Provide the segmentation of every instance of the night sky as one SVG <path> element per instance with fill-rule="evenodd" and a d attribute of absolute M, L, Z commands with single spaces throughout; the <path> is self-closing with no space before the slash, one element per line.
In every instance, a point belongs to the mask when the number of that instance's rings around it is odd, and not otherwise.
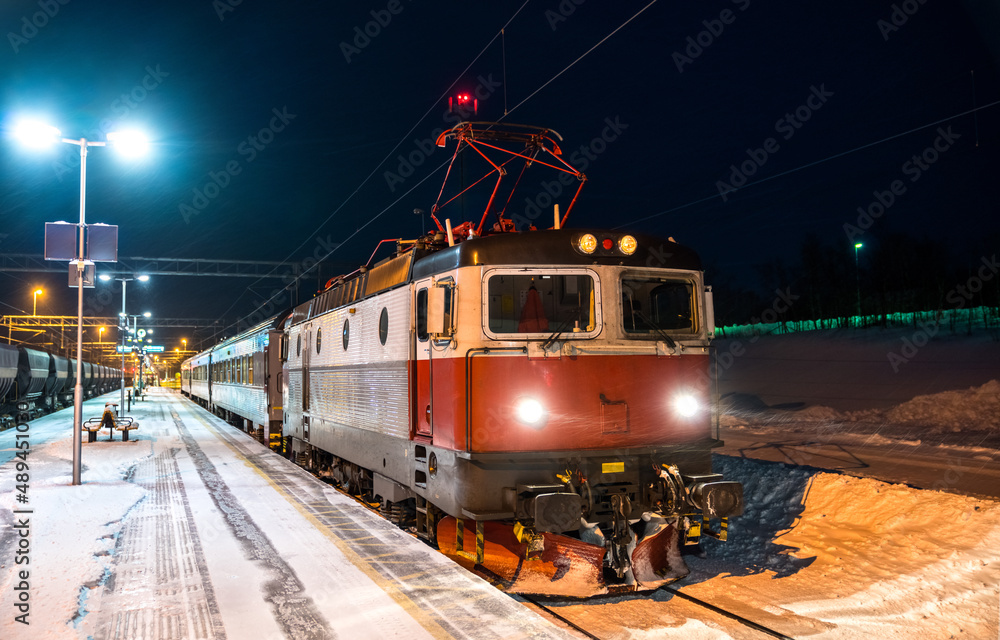
<path fill-rule="evenodd" d="M 416 236 L 429 221 L 413 209 L 431 210 L 452 148 L 427 151 L 432 134 L 448 126 L 445 96 L 464 91 L 479 95 L 479 117 L 548 126 L 562 134 L 565 153 L 589 178 L 569 224 L 624 228 L 673 237 L 699 251 L 713 276 L 755 287 L 755 265 L 781 259 L 793 265 L 807 233 L 855 257 L 844 224 L 858 225 L 859 209 L 894 198 L 857 241 L 872 242 L 891 230 L 937 239 L 959 264 L 996 252 L 998 209 L 995 187 L 1000 161 L 1000 9 L 987 0 L 779 3 L 742 0 L 701 3 L 538 0 L 531 2 L 258 2 L 230 0 L 179 2 L 4 0 L 0 13 L 0 253 L 43 253 L 43 222 L 78 219 L 79 148 L 63 143 L 42 154 L 21 148 L 9 133 L 22 116 L 46 120 L 71 138 L 101 139 L 109 129 L 142 128 L 154 143 L 143 160 L 123 160 L 110 149 L 91 149 L 87 166 L 87 221 L 120 225 L 119 255 L 302 262 L 343 242 L 299 287 L 305 297 L 322 281 L 365 263 L 379 239 Z M 162 277 L 129 287 L 129 313 L 234 320 L 274 296 L 288 302 L 277 280 Z M 64 276 L 0 272 L 0 306 L 5 314 L 31 312 L 31 290 L 42 284 L 39 313 L 75 314 L 76 297 Z M 523 184 L 508 213 L 528 221 L 553 174 L 540 171 Z M 88 309 L 114 316 L 122 304 L 118 286 Z M 572 193 L 566 189 L 555 198 L 565 207 Z M 547 209 L 537 224 L 551 224 Z"/>

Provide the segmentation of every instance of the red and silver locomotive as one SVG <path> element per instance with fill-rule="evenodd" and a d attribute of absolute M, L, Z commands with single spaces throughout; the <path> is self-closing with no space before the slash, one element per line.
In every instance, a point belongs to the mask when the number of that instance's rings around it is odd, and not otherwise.
<path fill-rule="evenodd" d="M 501 213 L 492 229 L 471 223 L 438 225 L 438 231 L 414 241 L 397 241 L 394 256 L 335 281 L 311 301 L 229 343 L 247 342 L 251 334 L 269 333 L 262 354 L 282 343 L 284 352 L 248 360 L 268 369 L 260 380 L 242 370 L 241 379 L 261 388 L 271 408 L 279 406 L 284 449 L 305 465 L 355 491 L 380 501 L 387 516 L 437 544 L 443 552 L 514 592 L 586 596 L 614 589 L 650 589 L 688 574 L 680 549 L 706 535 L 725 538 L 726 518 L 742 513 L 742 487 L 711 472 L 713 399 L 708 347 L 713 333 L 712 303 L 697 254 L 671 240 L 595 229 L 563 229 L 557 211 L 552 229 L 515 232 Z M 466 146 L 524 143 L 524 150 L 511 154 L 537 164 L 543 152 L 561 162 L 553 131 L 523 127 L 514 129 L 463 123 L 448 133 Z M 185 364 L 184 391 L 205 401 L 215 369 L 208 351 Z M 282 391 L 265 381 L 277 376 L 281 360 Z M 546 165 L 583 177 L 555 163 Z M 247 417 L 229 405 L 229 414 Z"/>

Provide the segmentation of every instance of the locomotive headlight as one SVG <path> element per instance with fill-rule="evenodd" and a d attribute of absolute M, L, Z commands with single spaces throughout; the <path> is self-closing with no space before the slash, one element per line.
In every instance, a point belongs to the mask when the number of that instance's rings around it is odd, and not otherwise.
<path fill-rule="evenodd" d="M 637 241 L 632 235 L 624 235 L 619 240 L 618 245 L 621 252 L 627 255 L 631 255 L 637 250 Z"/>
<path fill-rule="evenodd" d="M 674 408 L 680 416 L 687 418 L 693 417 L 700 410 L 700 404 L 694 396 L 689 394 L 682 394 L 675 397 L 674 402 Z"/>
<path fill-rule="evenodd" d="M 530 398 L 523 398 L 518 400 L 515 406 L 515 413 L 518 420 L 529 426 L 537 428 L 541 427 L 544 423 L 546 417 L 546 413 L 543 406 L 537 400 Z"/>
<path fill-rule="evenodd" d="M 578 247 L 580 251 L 586 254 L 592 254 L 596 250 L 598 243 L 596 237 L 592 234 L 587 233 L 581 236 L 578 241 Z"/>

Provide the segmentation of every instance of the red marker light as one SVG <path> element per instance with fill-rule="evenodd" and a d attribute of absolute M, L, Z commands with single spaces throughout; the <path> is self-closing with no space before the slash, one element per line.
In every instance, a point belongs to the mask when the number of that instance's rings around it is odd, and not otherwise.
<path fill-rule="evenodd" d="M 609 238 L 607 238 L 603 240 L 602 245 L 605 250 L 610 250 L 613 248 L 614 244 L 613 240 Z"/>

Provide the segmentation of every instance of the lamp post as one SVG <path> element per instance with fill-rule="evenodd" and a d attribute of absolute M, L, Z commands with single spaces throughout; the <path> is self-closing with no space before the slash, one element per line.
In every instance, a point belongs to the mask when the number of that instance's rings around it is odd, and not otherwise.
<path fill-rule="evenodd" d="M 123 411 L 125 406 L 125 385 L 126 363 L 125 338 L 128 328 L 128 316 L 126 314 L 126 285 L 128 281 L 136 280 L 141 282 L 145 282 L 149 280 L 149 276 L 144 274 L 131 276 L 133 277 L 121 276 L 117 277 L 106 274 L 101 274 L 99 279 L 106 282 L 113 280 L 122 282 L 122 310 L 119 315 L 121 327 L 120 328 L 122 355 L 121 356 L 121 374 L 120 397 L 119 411 Z"/>
<path fill-rule="evenodd" d="M 37 309 L 37 299 L 38 295 L 44 294 L 44 290 L 38 289 L 33 292 L 33 316 L 37 315 L 36 311 Z"/>
<path fill-rule="evenodd" d="M 134 133 L 108 132 L 107 141 L 92 141 L 85 138 L 75 139 L 62 137 L 61 133 L 57 128 L 36 122 L 24 122 L 17 127 L 16 134 L 21 141 L 29 146 L 38 147 L 48 146 L 57 141 L 78 146 L 80 150 L 80 196 L 77 255 L 71 266 L 75 263 L 77 276 L 76 285 L 78 289 L 77 330 L 77 366 L 74 396 L 72 484 L 77 485 L 81 484 L 82 416 L 83 388 L 82 383 L 83 308 L 84 273 L 87 265 L 85 241 L 86 217 L 85 213 L 86 193 L 86 160 L 89 147 L 104 146 L 110 143 L 129 155 L 138 155 L 145 150 L 146 142 L 142 136 Z"/>
<path fill-rule="evenodd" d="M 860 323 L 861 308 L 860 305 L 860 282 L 859 273 L 858 250 L 863 247 L 863 243 L 854 243 L 855 253 L 856 277 L 856 315 L 858 318 L 858 323 Z"/>

